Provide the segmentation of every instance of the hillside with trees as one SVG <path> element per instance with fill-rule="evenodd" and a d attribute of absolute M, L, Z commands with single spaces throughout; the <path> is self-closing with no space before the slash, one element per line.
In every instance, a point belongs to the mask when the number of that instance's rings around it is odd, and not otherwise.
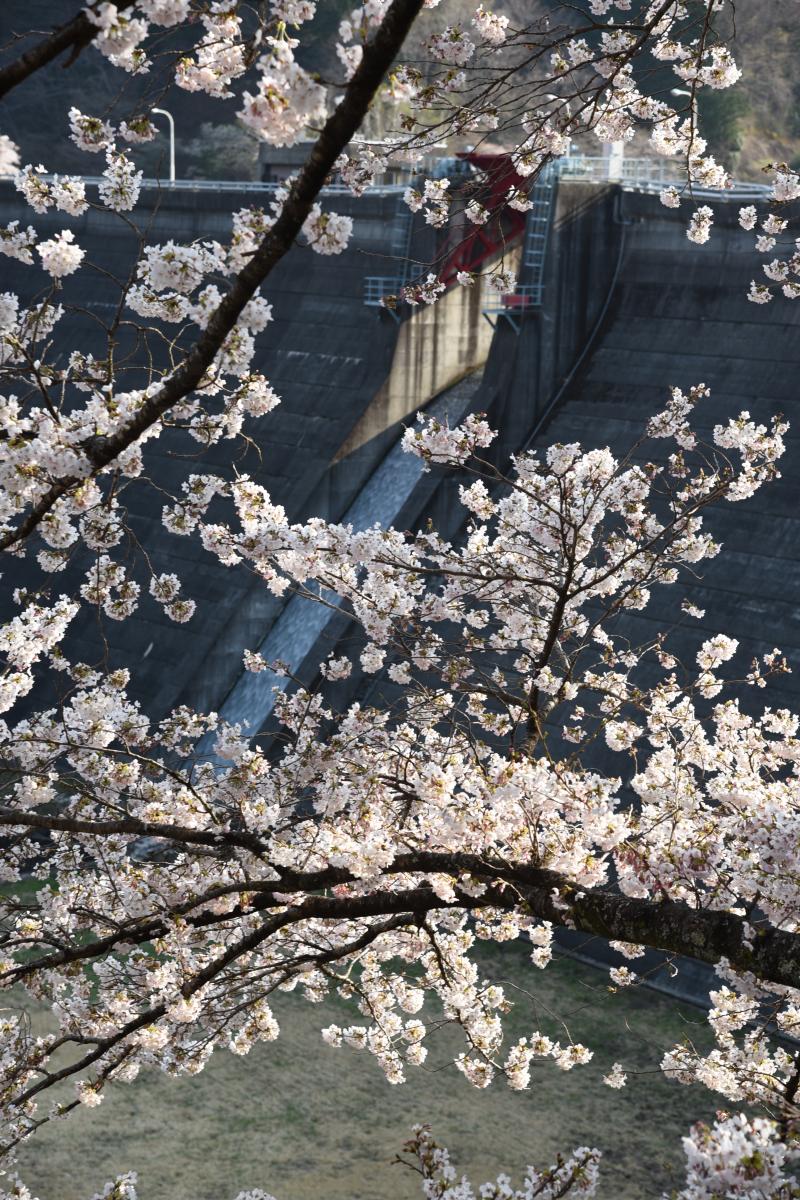
<path fill-rule="evenodd" d="M 700 125 L 713 153 L 739 178 L 759 181 L 768 162 L 800 164 L 800 9 L 794 0 L 739 0 L 722 34 L 731 36 L 744 76 L 736 90 L 705 91 L 700 98 Z M 25 161 L 42 162 L 53 171 L 79 171 L 83 159 L 65 138 L 54 142 L 50 126 L 54 112 L 66 113 L 73 105 L 99 115 L 135 94 L 157 103 L 151 77 L 124 81 L 102 56 L 85 51 L 74 68 L 57 66 L 22 95 L 12 93 L 3 104 L 3 131 L 24 148 Z M 235 119 L 237 99 L 213 102 L 201 93 L 187 94 L 171 87 L 168 98 L 176 120 L 178 177 L 255 179 L 257 147 Z M 334 85 L 343 82 L 341 67 L 332 49 L 338 24 L 351 8 L 349 0 L 324 0 L 310 24 L 298 53 L 303 65 Z M 0 6 L 0 45 L 7 44 L 23 25 L 30 37 L 62 22 L 64 10 L 63 0 L 33 0 L 22 9 L 13 3 Z M 494 7 L 520 27 L 548 14 L 559 21 L 560 0 L 503 0 Z M 636 68 L 644 90 L 657 95 L 674 87 L 675 79 L 645 59 Z M 468 26 L 474 7 L 470 0 L 450 0 L 431 16 L 440 27 L 459 19 Z M 140 151 L 141 163 L 149 174 L 165 174 L 166 140 L 161 139 Z M 424 51 L 411 34 L 410 58 L 424 58 Z M 372 126 L 382 132 L 382 121 Z"/>

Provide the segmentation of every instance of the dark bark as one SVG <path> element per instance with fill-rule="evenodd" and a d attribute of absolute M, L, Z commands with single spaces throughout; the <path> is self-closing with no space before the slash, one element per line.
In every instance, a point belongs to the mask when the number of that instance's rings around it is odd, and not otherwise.
<path fill-rule="evenodd" d="M 13 62 L 0 69 L 0 98 L 37 71 L 46 66 L 65 51 L 70 50 L 70 57 L 64 66 L 70 65 L 80 53 L 99 34 L 99 29 L 82 11 L 71 20 L 60 26 Z M 134 0 L 118 0 L 117 7 L 121 12 L 132 6 Z"/>
<path fill-rule="evenodd" d="M 280 881 L 247 881 L 238 889 L 254 897 L 246 908 L 238 906 L 224 915 L 191 912 L 213 899 L 236 892 L 237 888 L 213 889 L 187 901 L 175 910 L 196 928 L 218 924 L 280 906 L 275 893 L 305 892 L 308 898 L 288 911 L 290 924 L 309 918 L 339 920 L 377 917 L 405 913 L 420 917 L 439 908 L 518 908 L 540 919 L 612 940 L 631 942 L 715 964 L 725 956 L 736 970 L 749 971 L 769 982 L 800 988 L 800 936 L 764 923 L 747 939 L 747 921 L 735 914 L 710 908 L 698 909 L 666 900 L 630 898 L 614 890 L 582 888 L 561 874 L 527 865 L 457 853 L 411 852 L 397 856 L 385 875 L 410 874 L 420 880 L 414 888 L 398 890 L 377 888 L 367 896 L 335 896 L 323 894 L 329 888 L 356 881 L 345 869 L 333 868 L 310 873 L 279 871 Z M 7 974 L 16 978 L 74 961 L 102 957 L 119 944 L 141 943 L 159 935 L 164 927 L 160 915 L 130 924 L 96 942 L 68 948 L 21 965 Z M 455 901 L 444 902 L 424 883 L 424 875 L 441 873 L 456 877 L 465 872 L 487 883 L 487 892 L 477 899 L 458 894 Z M 54 829 L 80 824 L 82 833 L 91 822 L 73 822 L 64 817 Z M 0 813 L 0 825 L 28 822 L 9 820 Z"/>
<path fill-rule="evenodd" d="M 55 832 L 69 832 L 100 837 L 116 835 L 129 835 L 133 838 L 146 837 L 158 838 L 187 845 L 200 845 L 219 848 L 226 845 L 244 848 L 261 855 L 266 849 L 266 844 L 255 835 L 243 830 L 233 831 L 220 829 L 220 831 L 198 830 L 183 826 L 144 821 L 131 817 L 103 820 L 87 820 L 72 817 L 31 812 L 19 813 L 12 809 L 0 807 L 0 826 L 36 829 Z"/>

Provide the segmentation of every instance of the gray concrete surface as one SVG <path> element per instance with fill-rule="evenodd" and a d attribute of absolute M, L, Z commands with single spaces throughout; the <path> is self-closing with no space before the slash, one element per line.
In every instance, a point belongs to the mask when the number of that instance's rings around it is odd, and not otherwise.
<path fill-rule="evenodd" d="M 389 372 L 397 333 L 396 323 L 379 319 L 362 305 L 364 275 L 383 269 L 383 252 L 397 206 L 397 195 L 354 198 L 340 195 L 325 201 L 336 211 L 353 213 L 355 223 L 353 243 L 335 262 L 298 247 L 280 264 L 261 290 L 273 306 L 274 321 L 259 338 L 254 368 L 265 373 L 282 400 L 278 409 L 247 426 L 252 446 L 236 446 L 231 464 L 231 442 L 206 449 L 168 432 L 148 448 L 153 481 L 179 493 L 181 480 L 194 472 L 249 473 L 297 520 L 312 498 L 320 515 L 340 517 L 373 464 L 338 475 L 335 488 L 318 486 L 330 463 Z M 135 617 L 121 624 L 104 621 L 105 646 L 98 632 L 96 614 L 84 610 L 73 624 L 68 647 L 82 660 L 95 663 L 104 653 L 111 664 L 132 669 L 135 693 L 154 716 L 181 701 L 212 708 L 219 704 L 238 675 L 242 654 L 233 647 L 257 643 L 281 607 L 245 569 L 221 570 L 195 539 L 170 535 L 160 523 L 164 496 L 155 488 L 137 485 L 126 492 L 128 524 L 158 570 L 174 570 L 186 581 L 185 594 L 199 600 L 196 616 L 186 626 L 169 623 L 148 596 Z M 98 354 L 104 352 L 96 318 L 108 319 L 119 293 L 104 272 L 124 278 L 135 258 L 136 234 L 108 213 L 91 211 L 72 225 L 89 261 L 101 267 L 103 274 L 85 269 L 64 282 L 63 299 L 87 310 L 84 317 L 69 315 L 56 330 L 53 350 L 66 353 L 78 347 Z M 136 217 L 148 243 L 229 237 L 232 211 L 253 204 L 253 195 L 226 192 L 217 196 L 178 188 L 162 194 L 144 192 Z M 3 258 L 2 286 L 31 302 L 47 280 L 41 269 Z M 29 222 L 32 215 L 9 181 L 0 181 L 0 222 Z M 67 225 L 63 215 L 49 213 L 34 219 L 42 238 Z M 23 580 L 24 568 L 12 560 L 5 572 L 4 584 L 13 586 Z M 59 587 L 68 588 L 87 566 L 82 562 L 81 571 L 67 572 L 56 581 Z M 134 369 L 123 386 L 136 386 L 138 375 Z"/>

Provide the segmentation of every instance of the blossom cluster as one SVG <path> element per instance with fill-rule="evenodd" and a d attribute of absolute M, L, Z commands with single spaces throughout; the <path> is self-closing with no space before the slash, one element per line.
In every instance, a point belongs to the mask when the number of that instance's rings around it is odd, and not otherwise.
<path fill-rule="evenodd" d="M 568 1158 L 559 1157 L 558 1163 L 543 1171 L 530 1165 L 520 1187 L 514 1188 L 508 1175 L 502 1174 L 495 1180 L 484 1184 L 476 1191 L 466 1177 L 458 1178 L 448 1150 L 434 1139 L 428 1126 L 416 1125 L 404 1149 L 421 1176 L 422 1191 L 427 1200 L 496 1200 L 528 1200 L 532 1197 L 542 1200 L 556 1200 L 561 1197 L 589 1200 L 595 1196 L 600 1179 L 599 1168 L 601 1156 L 599 1151 L 585 1147 L 576 1148 Z"/>
<path fill-rule="evenodd" d="M 800 174 L 784 164 L 766 169 L 772 173 L 772 188 L 769 200 L 770 211 L 760 216 L 755 205 L 742 206 L 739 211 L 739 223 L 743 230 L 755 232 L 755 248 L 758 253 L 771 254 L 778 244 L 778 239 L 787 231 L 789 220 L 785 213 L 785 207 L 800 196 Z M 776 257 L 762 266 L 764 274 L 770 282 L 751 281 L 748 299 L 758 304 L 770 303 L 776 293 L 769 283 L 781 284 L 781 291 L 785 298 L 792 300 L 800 297 L 800 240 L 784 238 L 782 246 L 783 257 Z"/>
<path fill-rule="evenodd" d="M 254 131 L 264 141 L 277 146 L 291 145 L 299 140 L 306 127 L 323 121 L 326 113 L 326 91 L 295 60 L 293 50 L 299 44 L 293 39 L 268 39 L 269 49 L 259 61 L 260 74 L 257 93 L 244 92 L 244 106 L 239 115 L 243 123 Z"/>

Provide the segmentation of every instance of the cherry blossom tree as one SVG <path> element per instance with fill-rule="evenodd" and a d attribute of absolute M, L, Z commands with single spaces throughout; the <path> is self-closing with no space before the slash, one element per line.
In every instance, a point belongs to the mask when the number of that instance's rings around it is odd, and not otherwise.
<path fill-rule="evenodd" d="M 503 1038 L 510 997 L 482 971 L 476 945 L 526 939 L 534 969 L 547 969 L 557 926 L 605 936 L 632 967 L 611 969 L 617 987 L 636 982 L 635 964 L 648 946 L 714 964 L 719 978 L 709 1017 L 716 1045 L 708 1054 L 677 1044 L 662 1069 L 681 1084 L 700 1084 L 760 1115 L 735 1113 L 688 1135 L 685 1198 L 797 1196 L 791 1177 L 800 1068 L 791 1046 L 800 1018 L 797 804 L 798 716 L 739 700 L 787 667 L 778 649 L 735 676 L 736 643 L 722 633 L 703 642 L 692 665 L 671 654 L 668 627 L 643 647 L 626 640 L 624 617 L 671 587 L 678 621 L 699 615 L 681 600 L 681 579 L 721 549 L 703 526 L 708 506 L 742 502 L 776 477 L 787 426 L 778 415 L 768 428 L 736 413 L 703 444 L 692 422 L 709 389 L 673 390 L 627 456 L 573 444 L 517 455 L 503 471 L 483 453 L 496 435 L 479 415 L 452 429 L 422 416 L 402 440 L 430 469 L 463 471 L 464 538 L 291 519 L 251 478 L 197 474 L 164 502 L 163 523 L 175 537 L 197 538 L 220 569 L 244 562 L 278 598 L 294 591 L 340 610 L 363 634 L 358 670 L 394 684 L 392 701 L 335 707 L 333 686 L 357 666 L 347 652 L 322 662 L 319 683 L 290 679 L 276 694 L 277 732 L 261 738 L 185 706 L 154 722 L 130 696 L 128 672 L 70 660 L 61 642 L 83 604 L 113 622 L 131 617 L 143 591 L 120 551 L 126 523 L 118 485 L 149 487 L 149 447 L 168 424 L 196 446 L 234 439 L 280 400 L 252 360 L 272 310 L 260 287 L 297 239 L 331 259 L 347 246 L 352 221 L 324 207 L 332 171 L 358 196 L 393 162 L 418 163 L 434 142 L 503 133 L 519 177 L 532 180 L 580 134 L 625 141 L 642 124 L 677 174 L 661 198 L 668 206 L 729 182 L 696 130 L 697 92 L 735 84 L 739 69 L 716 29 L 729 4 L 592 0 L 522 29 L 481 5 L 468 23 L 447 21 L 447 0 L 368 0 L 343 20 L 334 49 L 340 76 L 328 82 L 301 67 L 299 41 L 316 8 L 310 0 L 273 0 L 260 15 L 230 3 L 141 0 L 91 4 L 0 68 L 0 94 L 22 86 L 59 56 L 98 53 L 145 85 L 136 110 L 64 114 L 65 135 L 105 164 L 96 200 L 82 177 L 55 177 L 0 147 L 32 212 L 63 211 L 66 228 L 42 242 L 33 224 L 0 229 L 0 250 L 50 279 L 42 298 L 0 295 L 3 453 L 0 457 L 0 519 L 10 578 L 22 559 L 36 585 L 12 586 L 16 615 L 2 627 L 1 982 L 53 1005 L 59 1032 L 34 1037 L 21 1014 L 3 1013 L 0 1080 L 6 1196 L 29 1194 L 12 1176 L 14 1148 L 52 1116 L 101 1103 L 107 1088 L 152 1067 L 177 1075 L 200 1071 L 216 1047 L 238 1054 L 280 1035 L 270 998 L 294 990 L 313 1002 L 333 991 L 352 1003 L 353 1023 L 320 1031 L 329 1046 L 368 1052 L 393 1084 L 424 1063 L 430 1024 L 446 1019 L 464 1033 L 455 1066 L 473 1085 L 527 1089 L 537 1059 L 568 1071 L 590 1062 L 593 1048 L 531 1031 L 509 1046 Z M 152 244 L 134 223 L 142 177 L 135 148 L 154 134 L 149 112 L 168 86 L 241 100 L 240 119 L 263 140 L 278 147 L 317 133 L 305 165 L 267 206 L 234 212 L 229 241 Z M 61 280 L 92 265 L 68 221 L 93 205 L 133 225 L 138 245 L 101 358 L 74 344 L 66 357 L 52 350 L 52 329 L 72 318 Z M 482 1197 L 593 1195 L 600 1153 L 584 1146 L 514 1189 L 502 1175 Z M 463 1200 L 475 1194 L 423 1126 L 408 1145 L 427 1196 Z M 739 218 L 769 254 L 788 224 L 782 208 L 800 193 L 797 174 L 777 166 L 769 212 L 744 207 Z M 168 563 L 147 563 L 150 596 L 174 622 L 191 621 L 197 603 Z M 685 113 L 639 87 L 634 66 L 666 62 L 690 92 Z M 434 227 L 448 221 L 449 181 L 418 178 L 405 200 Z M 352 143 L 378 93 L 396 105 L 396 132 L 381 147 Z M 140 338 L 136 385 L 114 351 L 122 323 Z M 793 299 L 800 262 L 788 251 L 765 271 Z M 711 236 L 713 209 L 703 202 L 688 216 L 687 237 L 699 243 Z M 434 302 L 445 288 L 433 270 L 411 285 L 410 299 Z M 58 583 L 67 564 L 84 571 L 75 595 Z M 136 1181 L 123 1175 L 104 1194 L 130 1200 Z M 75 1099 L 52 1105 L 49 1089 L 72 1079 Z M 277 668 L 242 646 L 245 669 Z M 622 1062 L 603 1081 L 612 1091 L 627 1082 Z M 487 211 L 476 193 L 465 211 L 478 224 Z M 507 204 L 524 211 L 528 194 L 515 185 Z M 491 267 L 503 291 L 513 286 L 503 263 Z M 410 37 L 427 57 L 402 61 Z M 53 676 L 65 682 L 57 704 L 47 698 Z M 752 300 L 770 299 L 769 284 L 753 283 Z M 169 31 L 194 36 L 190 53 Z"/>

